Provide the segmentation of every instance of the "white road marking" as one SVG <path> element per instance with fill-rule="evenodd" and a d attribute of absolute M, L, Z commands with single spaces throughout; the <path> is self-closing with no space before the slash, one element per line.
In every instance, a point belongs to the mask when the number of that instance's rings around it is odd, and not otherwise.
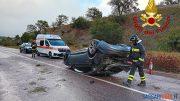
<path fill-rule="evenodd" d="M 31 58 L 24 56 L 16 54 L 18 53 L 11 52 L 7 50 L 5 51 L 11 54 L 13 54 L 20 57 L 25 58 L 29 60 L 37 62 L 48 65 L 53 67 L 62 69 L 71 71 L 72 72 L 83 76 L 97 80 L 103 82 L 113 85 L 119 87 L 132 91 L 142 94 L 147 95 L 149 95 L 149 93 L 138 90 L 124 86 L 116 83 L 111 82 L 98 78 L 90 76 L 83 74 L 78 73 L 70 70 L 66 68 L 64 68 L 51 64 L 41 61 L 37 60 L 35 60 Z M 161 99 L 164 101 L 172 101 L 174 100 L 168 99 Z"/>

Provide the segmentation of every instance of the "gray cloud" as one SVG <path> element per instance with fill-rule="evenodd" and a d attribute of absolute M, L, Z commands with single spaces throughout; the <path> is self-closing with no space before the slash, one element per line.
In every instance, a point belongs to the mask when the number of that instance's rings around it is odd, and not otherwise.
<path fill-rule="evenodd" d="M 111 8 L 107 3 L 111 0 L 0 0 L 0 35 L 13 36 L 18 34 L 22 34 L 26 29 L 26 26 L 29 24 L 34 24 L 36 21 L 41 19 L 44 20 L 48 21 L 50 25 L 53 22 L 59 14 L 64 14 L 71 18 L 72 17 L 74 17 L 83 16 L 89 7 L 94 7 L 94 6 L 98 8 L 102 11 L 105 16 L 111 13 Z M 144 9 L 148 1 L 149 0 L 139 0 L 139 7 L 142 9 Z M 155 2 L 158 3 L 163 0 L 159 0 L 161 1 Z"/>
<path fill-rule="evenodd" d="M 64 14 L 70 17 L 76 17 L 82 15 L 83 9 L 82 9 L 80 4 L 80 0 L 0 0 L 0 35 L 13 36 L 17 34 L 20 34 L 25 31 L 27 25 L 30 24 L 34 24 L 38 19 L 47 20 L 50 24 L 55 20 L 58 15 L 63 13 Z"/>

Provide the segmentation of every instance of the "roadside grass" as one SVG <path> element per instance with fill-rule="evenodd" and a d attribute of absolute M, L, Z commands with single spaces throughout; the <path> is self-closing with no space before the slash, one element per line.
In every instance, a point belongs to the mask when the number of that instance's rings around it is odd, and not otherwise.
<path fill-rule="evenodd" d="M 19 46 L 7 46 L 5 47 L 12 48 L 19 49 Z"/>

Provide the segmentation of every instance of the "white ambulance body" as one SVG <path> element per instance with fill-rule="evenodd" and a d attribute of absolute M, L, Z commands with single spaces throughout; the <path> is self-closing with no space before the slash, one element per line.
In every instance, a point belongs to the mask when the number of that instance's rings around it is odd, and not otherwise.
<path fill-rule="evenodd" d="M 38 34 L 36 38 L 37 49 L 37 53 L 38 55 L 43 54 L 47 55 L 50 57 L 48 58 L 57 57 L 61 57 L 68 51 L 70 51 L 70 49 L 61 38 L 61 37 L 57 35 L 47 34 Z"/>

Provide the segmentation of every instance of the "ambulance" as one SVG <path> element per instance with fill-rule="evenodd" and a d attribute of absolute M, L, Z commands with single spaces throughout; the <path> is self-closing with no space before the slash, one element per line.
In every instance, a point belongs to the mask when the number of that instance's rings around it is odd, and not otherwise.
<path fill-rule="evenodd" d="M 57 57 L 63 57 L 66 52 L 69 51 L 70 51 L 70 49 L 61 38 L 59 35 L 45 34 L 38 34 L 36 38 L 37 50 L 37 55 L 40 56 L 42 54 L 46 55 L 50 58 Z"/>

